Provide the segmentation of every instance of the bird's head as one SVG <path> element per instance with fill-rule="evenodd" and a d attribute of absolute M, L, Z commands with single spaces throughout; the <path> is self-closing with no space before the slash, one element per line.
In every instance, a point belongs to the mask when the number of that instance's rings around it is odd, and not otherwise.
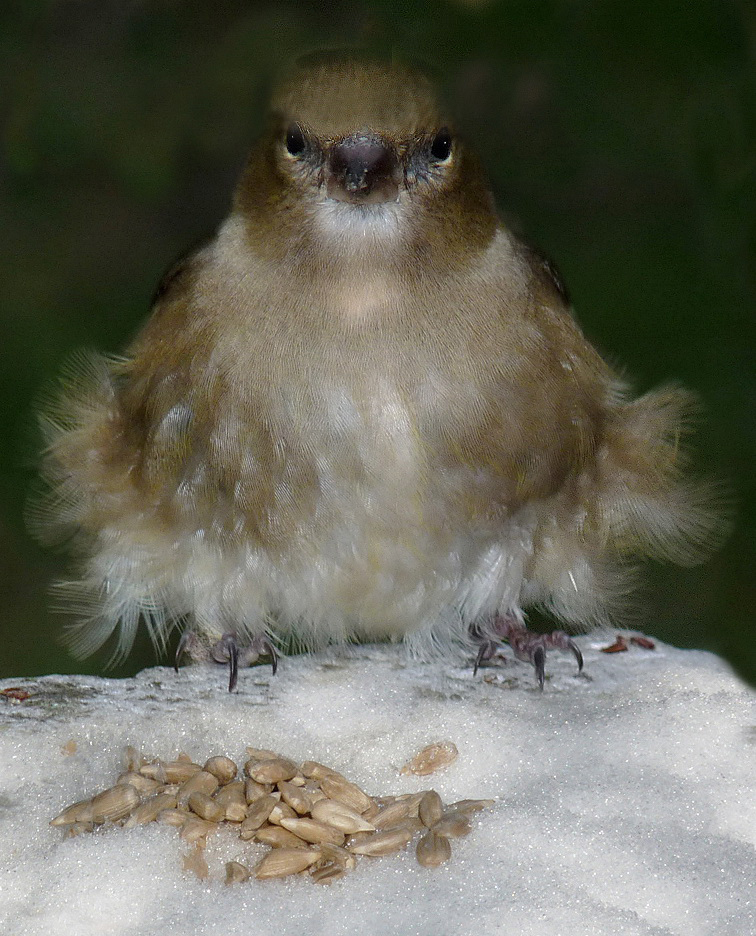
<path fill-rule="evenodd" d="M 255 246 L 281 257 L 298 253 L 310 263 L 312 252 L 322 252 L 324 261 L 358 253 L 392 261 L 416 254 L 427 265 L 434 257 L 447 267 L 489 242 L 496 224 L 492 201 L 477 161 L 455 133 L 450 118 L 440 105 L 431 82 L 423 73 L 399 64 L 386 65 L 342 55 L 303 62 L 273 96 L 269 129 L 252 154 L 237 194 L 237 208 L 250 222 L 250 236 L 259 239 Z"/>

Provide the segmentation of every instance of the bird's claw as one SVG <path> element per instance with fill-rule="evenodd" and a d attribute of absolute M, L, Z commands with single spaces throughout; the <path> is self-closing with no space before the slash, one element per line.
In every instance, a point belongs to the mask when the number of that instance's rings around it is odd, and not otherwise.
<path fill-rule="evenodd" d="M 262 656 L 269 656 L 271 660 L 272 674 L 276 675 L 278 664 L 278 655 L 273 645 L 265 635 L 253 638 L 249 644 L 243 647 L 239 646 L 236 635 L 232 633 L 226 633 L 211 649 L 211 653 L 214 660 L 220 663 L 229 663 L 229 692 L 233 691 L 237 684 L 239 666 L 250 666 Z"/>
<path fill-rule="evenodd" d="M 174 667 L 177 673 L 181 656 L 186 652 L 196 659 L 205 659 L 209 657 L 217 663 L 229 665 L 229 692 L 233 691 L 237 686 L 239 667 L 251 666 L 262 656 L 270 656 L 273 675 L 277 673 L 278 655 L 273 645 L 266 636 L 257 636 L 246 646 L 240 646 L 237 636 L 233 633 L 226 633 L 208 649 L 206 643 L 204 647 L 194 631 L 184 631 L 177 646 L 174 663 Z"/>
<path fill-rule="evenodd" d="M 544 688 L 546 651 L 550 649 L 558 649 L 571 650 L 576 660 L 579 673 L 583 668 L 583 656 L 578 646 L 568 635 L 561 631 L 554 631 L 550 634 L 537 634 L 529 631 L 512 615 L 497 615 L 492 628 L 488 631 L 487 636 L 481 638 L 481 642 L 474 666 L 474 675 L 483 661 L 491 659 L 495 652 L 497 639 L 508 642 L 517 658 L 533 664 L 540 689 Z"/>

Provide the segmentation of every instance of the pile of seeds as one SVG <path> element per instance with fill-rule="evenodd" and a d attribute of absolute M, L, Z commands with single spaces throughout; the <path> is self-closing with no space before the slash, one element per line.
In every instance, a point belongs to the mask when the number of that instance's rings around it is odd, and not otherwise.
<path fill-rule="evenodd" d="M 450 839 L 469 834 L 473 814 L 492 804 L 493 800 L 462 800 L 446 807 L 435 790 L 392 796 L 370 796 L 338 772 L 312 760 L 299 765 L 271 751 L 247 747 L 249 757 L 240 776 L 235 762 L 224 756 L 212 756 L 202 767 L 183 754 L 173 761 L 147 761 L 130 751 L 128 769 L 118 777 L 115 785 L 87 800 L 72 804 L 49 823 L 66 828 L 69 835 L 76 835 L 108 822 L 126 828 L 154 821 L 177 827 L 182 840 L 195 845 L 195 852 L 185 860 L 184 867 L 205 878 L 208 868 L 201 852 L 209 836 L 224 825 L 237 829 L 241 840 L 257 842 L 271 847 L 253 869 L 235 860 L 226 864 L 226 883 L 234 883 L 251 877 L 266 879 L 304 873 L 317 883 L 330 883 L 355 867 L 359 856 L 381 857 L 401 851 L 417 836 L 416 857 L 421 866 L 436 867 L 451 857 Z"/>

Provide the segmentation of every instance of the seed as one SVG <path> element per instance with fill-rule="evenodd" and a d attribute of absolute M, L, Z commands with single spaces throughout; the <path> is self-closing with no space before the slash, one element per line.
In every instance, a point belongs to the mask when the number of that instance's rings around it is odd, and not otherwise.
<path fill-rule="evenodd" d="M 364 819 L 369 822 L 372 822 L 373 818 L 379 814 L 383 806 L 373 798 L 373 802 L 369 808 L 365 812 L 361 814 Z"/>
<path fill-rule="evenodd" d="M 375 831 L 375 826 L 366 820 L 358 813 L 339 801 L 327 799 L 323 799 L 314 805 L 311 812 L 313 818 L 334 828 L 346 834 L 352 834 L 365 831 Z"/>
<path fill-rule="evenodd" d="M 204 847 L 206 840 L 208 834 L 215 831 L 218 827 L 216 823 L 210 822 L 195 816 L 189 815 L 186 819 L 182 826 L 179 834 L 182 839 L 190 843 L 194 843 Z"/>
<path fill-rule="evenodd" d="M 307 778 L 317 780 L 321 780 L 326 776 L 332 775 L 338 773 L 332 769 L 324 765 L 314 761 L 305 761 L 301 766 L 301 773 Z"/>
<path fill-rule="evenodd" d="M 418 813 L 420 819 L 427 828 L 433 827 L 442 817 L 444 810 L 443 803 L 437 791 L 429 790 L 424 795 L 419 804 Z"/>
<path fill-rule="evenodd" d="M 140 767 L 147 762 L 133 745 L 127 745 L 124 751 L 124 763 L 126 771 L 138 771 Z"/>
<path fill-rule="evenodd" d="M 214 796 L 215 802 L 222 806 L 225 812 L 224 818 L 228 821 L 233 822 L 242 822 L 247 816 L 247 803 L 244 790 L 245 785 L 243 781 L 232 781 L 218 790 Z"/>
<path fill-rule="evenodd" d="M 156 792 L 161 785 L 158 781 L 147 777 L 137 772 L 130 771 L 120 774 L 116 781 L 116 784 L 127 783 L 135 787 L 142 796 Z"/>
<path fill-rule="evenodd" d="M 276 757 L 269 760 L 250 760 L 244 766 L 244 771 L 251 779 L 261 783 L 278 783 L 282 780 L 289 780 L 297 775 L 297 765 L 293 762 L 284 757 Z"/>
<path fill-rule="evenodd" d="M 396 825 L 408 817 L 412 807 L 412 803 L 408 800 L 403 801 L 396 801 L 385 806 L 374 816 L 370 820 L 376 829 L 384 829 Z"/>
<path fill-rule="evenodd" d="M 347 847 L 353 854 L 366 855 L 375 857 L 388 855 L 397 852 L 406 846 L 412 838 L 413 832 L 403 825 L 368 836 L 355 844 L 351 844 Z"/>
<path fill-rule="evenodd" d="M 422 791 L 410 794 L 404 794 L 396 798 L 400 801 L 407 802 L 409 811 L 407 815 L 417 817 L 419 813 L 419 805 L 426 791 Z"/>
<path fill-rule="evenodd" d="M 98 824 L 107 821 L 115 821 L 129 814 L 140 803 L 140 796 L 136 789 L 129 784 L 118 784 L 96 795 L 92 800 L 92 821 Z"/>
<path fill-rule="evenodd" d="M 182 783 L 186 781 L 202 769 L 198 764 L 181 760 L 169 762 L 162 762 L 158 761 L 141 766 L 138 772 L 144 776 L 156 780 L 160 783 Z"/>
<path fill-rule="evenodd" d="M 200 770 L 182 784 L 179 790 L 178 797 L 178 803 L 181 807 L 187 805 L 189 797 L 195 792 L 199 792 L 211 795 L 219 788 L 219 781 L 214 775 L 202 770 Z"/>
<path fill-rule="evenodd" d="M 183 869 L 194 873 L 199 879 L 204 880 L 209 876 L 209 869 L 203 854 L 202 854 L 200 845 L 197 845 L 193 851 L 183 857 Z"/>
<path fill-rule="evenodd" d="M 286 876 L 299 873 L 318 861 L 321 856 L 320 851 L 316 849 L 288 848 L 277 848 L 266 854 L 254 869 L 255 876 L 259 879 L 267 879 Z"/>
<path fill-rule="evenodd" d="M 241 824 L 240 831 L 240 836 L 245 840 L 251 839 L 256 831 L 267 821 L 274 806 L 278 804 L 270 795 L 259 799 L 249 806 L 247 816 Z"/>
<path fill-rule="evenodd" d="M 191 815 L 184 810 L 168 808 L 160 811 L 156 819 L 160 823 L 179 828 L 183 826 L 185 822 Z"/>
<path fill-rule="evenodd" d="M 274 788 L 272 784 L 260 784 L 251 779 L 244 780 L 245 797 L 248 804 L 260 798 L 271 793 Z"/>
<path fill-rule="evenodd" d="M 448 838 L 437 835 L 431 831 L 427 831 L 419 840 L 416 847 L 416 854 L 417 860 L 423 867 L 436 867 L 447 861 L 451 856 L 451 847 Z"/>
<path fill-rule="evenodd" d="M 448 811 L 444 813 L 443 817 L 433 825 L 432 830 L 437 836 L 450 837 L 458 837 L 465 836 L 470 832 L 471 828 L 470 820 L 464 813 Z"/>
<path fill-rule="evenodd" d="M 312 804 L 308 794 L 299 787 L 288 781 L 280 781 L 277 785 L 282 797 L 283 801 L 293 809 L 298 814 L 303 815 L 311 811 Z"/>
<path fill-rule="evenodd" d="M 346 871 L 341 867 L 332 863 L 328 863 L 311 870 L 310 876 L 313 883 L 328 884 L 346 875 Z"/>
<path fill-rule="evenodd" d="M 285 803 L 278 800 L 268 816 L 268 821 L 274 824 L 280 825 L 283 819 L 292 819 L 297 818 L 297 813 L 289 806 Z"/>
<path fill-rule="evenodd" d="M 213 822 L 219 822 L 223 820 L 225 816 L 225 808 L 209 795 L 199 792 L 193 792 L 188 799 L 187 804 L 190 809 L 201 818 Z"/>
<path fill-rule="evenodd" d="M 293 762 L 285 758 L 276 758 L 272 759 L 248 761 L 245 765 L 245 772 L 252 779 L 260 783 L 276 783 L 289 780 L 298 773 L 298 768 Z"/>
<path fill-rule="evenodd" d="M 336 845 L 343 845 L 345 838 L 344 834 L 331 826 L 313 819 L 301 818 L 285 818 L 280 821 L 281 826 L 308 842 L 319 844 L 324 842 Z"/>
<path fill-rule="evenodd" d="M 338 800 L 357 812 L 361 814 L 370 808 L 373 802 L 371 798 L 360 789 L 356 784 L 352 783 L 339 774 L 335 773 L 321 778 L 321 788 L 328 798 Z"/>
<path fill-rule="evenodd" d="M 268 845 L 275 848 L 307 848 L 308 844 L 303 839 L 291 832 L 277 825 L 273 825 L 265 824 L 254 835 L 255 841 Z"/>
<path fill-rule="evenodd" d="M 331 862 L 347 870 L 353 870 L 356 866 L 356 860 L 353 854 L 344 847 L 326 843 L 324 843 L 319 846 L 325 861 Z"/>
<path fill-rule="evenodd" d="M 83 800 L 75 803 L 66 808 L 57 816 L 51 820 L 49 824 L 53 826 L 71 825 L 80 822 L 92 822 L 92 800 Z"/>
<path fill-rule="evenodd" d="M 422 776 L 430 774 L 452 763 L 458 757 L 458 750 L 452 742 L 440 742 L 429 745 L 423 749 L 401 768 L 400 774 L 413 774 Z"/>
<path fill-rule="evenodd" d="M 160 812 L 175 808 L 176 804 L 176 795 L 169 793 L 161 793 L 152 796 L 143 802 L 133 810 L 124 825 L 124 828 L 130 828 L 139 824 L 145 824 L 156 820 Z"/>
<path fill-rule="evenodd" d="M 223 756 L 216 756 L 208 759 L 204 765 L 203 770 L 215 776 L 221 785 L 229 783 L 236 777 L 237 771 L 237 765 L 230 758 Z"/>
<path fill-rule="evenodd" d="M 472 814 L 494 805 L 496 801 L 492 799 L 464 799 L 451 804 L 447 807 L 447 811 L 456 811 L 468 815 Z"/>
<path fill-rule="evenodd" d="M 259 749 L 252 747 L 246 747 L 245 750 L 253 760 L 266 760 L 277 759 L 281 756 L 273 751 L 266 749 Z"/>
<path fill-rule="evenodd" d="M 250 877 L 251 871 L 244 865 L 237 861 L 228 861 L 225 866 L 225 884 L 228 885 L 235 883 L 240 883 L 245 881 Z"/>

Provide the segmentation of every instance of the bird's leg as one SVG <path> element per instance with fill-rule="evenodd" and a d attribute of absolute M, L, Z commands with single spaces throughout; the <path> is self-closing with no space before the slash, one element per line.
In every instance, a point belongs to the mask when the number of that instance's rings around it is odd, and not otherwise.
<path fill-rule="evenodd" d="M 257 636 L 246 646 L 240 647 L 235 634 L 226 632 L 210 649 L 211 656 L 218 663 L 229 664 L 229 692 L 233 691 L 237 683 L 239 665 L 250 666 L 261 656 L 267 656 L 271 657 L 272 673 L 276 675 L 278 659 L 276 651 L 269 639 L 264 635 Z"/>
<path fill-rule="evenodd" d="M 184 630 L 177 646 L 174 662 L 174 669 L 178 672 L 180 660 L 184 653 L 188 653 L 194 660 L 205 661 L 209 658 L 218 663 L 229 665 L 229 692 L 233 690 L 237 684 L 239 667 L 250 666 L 262 656 L 270 656 L 273 674 L 277 671 L 278 658 L 276 650 L 267 637 L 263 635 L 256 637 L 247 645 L 240 646 L 237 637 L 234 633 L 226 633 L 208 648 L 207 644 L 192 630 Z"/>
<path fill-rule="evenodd" d="M 497 642 L 504 640 L 508 642 L 512 649 L 516 658 L 533 664 L 541 690 L 543 690 L 545 674 L 545 658 L 547 649 L 559 649 L 570 650 L 576 658 L 579 673 L 583 667 L 583 658 L 580 649 L 568 635 L 561 631 L 554 631 L 549 634 L 539 634 L 528 631 L 518 618 L 511 614 L 497 614 L 493 622 L 484 632 L 477 628 L 473 629 L 473 636 L 480 638 L 480 648 L 476 659 L 474 673 L 483 662 L 492 658 L 497 650 Z"/>

